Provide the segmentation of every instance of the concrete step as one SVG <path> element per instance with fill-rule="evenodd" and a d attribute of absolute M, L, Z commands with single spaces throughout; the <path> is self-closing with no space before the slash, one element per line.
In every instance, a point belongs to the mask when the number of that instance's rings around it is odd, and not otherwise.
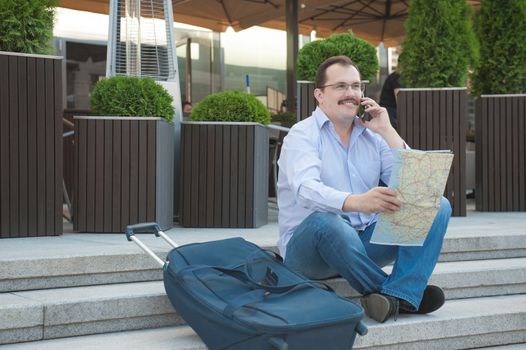
<path fill-rule="evenodd" d="M 431 350 L 470 349 L 508 344 L 500 350 L 521 349 L 526 340 L 526 295 L 465 299 L 449 301 L 441 310 L 429 315 L 400 315 L 397 321 L 390 320 L 381 325 L 366 318 L 369 331 L 366 336 L 357 338 L 354 349 L 373 350 L 403 350 L 427 349 Z M 147 349 L 202 350 L 207 349 L 197 335 L 187 326 L 172 327 L 68 338 L 9 345 L 5 346 L 3 350 L 68 350 L 73 348 L 77 350 L 92 350 L 107 349 L 109 343 L 114 350 Z"/>
<path fill-rule="evenodd" d="M 10 239 L 3 239 L 0 248 L 0 292 L 31 290 L 77 286 L 160 280 L 162 276 L 156 262 L 141 251 L 135 244 L 127 242 L 123 234 L 66 234 L 59 237 L 45 237 Z M 440 261 L 462 261 L 501 258 L 526 257 L 526 228 L 508 228 L 508 232 L 478 230 L 479 226 L 459 226 L 465 230 L 461 232 L 458 224 L 450 227 L 443 246 Z M 240 236 L 261 246 L 274 249 L 277 238 L 277 224 L 269 224 L 262 228 L 249 230 L 241 229 L 195 229 L 175 228 L 167 232 L 170 237 L 180 244 L 221 239 L 229 237 Z M 163 258 L 170 249 L 163 240 L 152 235 L 140 235 L 141 239 Z M 490 222 L 485 224 L 491 228 Z"/>
<path fill-rule="evenodd" d="M 497 295 L 505 295 L 526 293 L 526 258 L 513 258 L 511 259 L 477 260 L 473 261 L 447 262 L 438 263 L 431 278 L 429 283 L 440 286 L 444 291 L 447 299 L 455 299 Z M 353 290 L 345 280 L 341 278 L 329 279 L 329 283 L 338 294 L 357 298 L 360 294 Z M 383 270 L 390 274 L 392 267 L 387 267 Z"/>
<path fill-rule="evenodd" d="M 0 344 L 41 339 L 48 339 L 135 329 L 153 328 L 161 326 L 183 324 L 184 322 L 172 307 L 166 295 L 162 281 L 154 281 L 106 285 L 26 291 L 0 294 Z M 443 287 L 448 299 L 526 293 L 526 258 L 497 260 L 439 263 L 431 281 Z M 341 279 L 333 279 L 328 282 L 340 295 L 355 297 L 359 296 Z"/>

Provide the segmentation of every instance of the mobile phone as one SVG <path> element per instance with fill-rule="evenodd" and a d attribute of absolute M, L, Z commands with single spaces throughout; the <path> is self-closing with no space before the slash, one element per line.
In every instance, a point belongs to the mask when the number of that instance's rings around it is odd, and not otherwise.
<path fill-rule="evenodd" d="M 370 121 L 372 118 L 369 113 L 365 112 L 365 106 L 361 104 L 360 103 L 358 111 L 358 115 L 361 119 L 363 121 Z M 362 102 L 362 100 L 359 101 Z"/>

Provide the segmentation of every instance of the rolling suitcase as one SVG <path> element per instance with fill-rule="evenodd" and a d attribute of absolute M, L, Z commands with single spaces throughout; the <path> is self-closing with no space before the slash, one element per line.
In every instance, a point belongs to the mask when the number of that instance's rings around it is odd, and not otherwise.
<path fill-rule="evenodd" d="M 311 349 L 344 350 L 352 349 L 356 334 L 365 335 L 368 328 L 362 323 L 363 311 L 360 306 L 336 294 L 328 286 L 309 280 L 287 268 L 282 262 L 279 256 L 241 238 L 234 238 L 179 246 L 163 233 L 155 222 L 128 226 L 126 234 L 128 239 L 136 243 L 163 267 L 166 292 L 173 306 L 210 349 L 248 350 L 294 349 L 305 350 Z M 165 263 L 136 237 L 135 232 L 152 231 L 174 247 L 169 253 Z"/>

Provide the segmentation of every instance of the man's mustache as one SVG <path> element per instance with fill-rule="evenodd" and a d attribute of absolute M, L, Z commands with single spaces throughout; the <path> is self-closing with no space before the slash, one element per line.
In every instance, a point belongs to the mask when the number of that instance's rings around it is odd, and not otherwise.
<path fill-rule="evenodd" d="M 360 103 L 360 101 L 355 100 L 357 99 L 351 98 L 346 98 L 348 99 L 343 99 L 339 101 L 338 100 L 338 104 L 343 104 L 348 102 L 352 102 L 357 105 L 361 104 Z"/>

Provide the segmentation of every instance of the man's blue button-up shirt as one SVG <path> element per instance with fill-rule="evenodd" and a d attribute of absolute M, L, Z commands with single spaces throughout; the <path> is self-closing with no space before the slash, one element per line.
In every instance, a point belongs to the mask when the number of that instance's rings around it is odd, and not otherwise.
<path fill-rule="evenodd" d="M 381 136 L 364 127 L 360 119 L 355 117 L 352 133 L 348 145 L 343 145 L 335 130 L 334 125 L 322 110 L 318 107 L 310 117 L 294 125 L 284 140 L 279 161 L 278 195 L 280 240 L 279 245 L 280 253 L 285 257 L 287 244 L 295 229 L 307 216 L 316 211 L 329 212 L 347 215 L 353 227 L 358 230 L 362 230 L 376 220 L 378 214 L 373 214 L 354 212 L 343 212 L 342 207 L 348 194 L 361 194 L 379 185 L 379 180 L 388 183 L 393 163 L 393 152 Z"/>

